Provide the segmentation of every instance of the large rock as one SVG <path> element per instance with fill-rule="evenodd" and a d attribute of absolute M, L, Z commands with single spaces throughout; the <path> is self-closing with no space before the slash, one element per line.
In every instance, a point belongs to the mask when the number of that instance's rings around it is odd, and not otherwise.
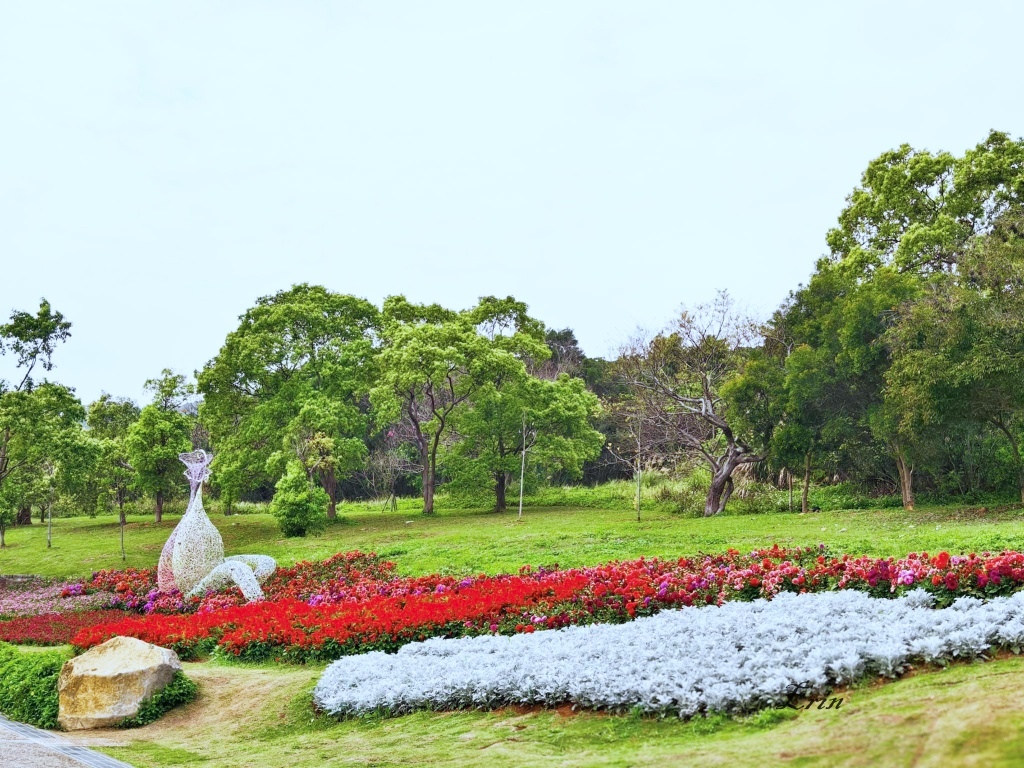
<path fill-rule="evenodd" d="M 116 637 L 63 664 L 58 684 L 59 698 L 58 722 L 66 731 L 116 726 L 122 719 L 137 715 L 141 703 L 169 684 L 181 665 L 175 652 L 134 638 Z"/>

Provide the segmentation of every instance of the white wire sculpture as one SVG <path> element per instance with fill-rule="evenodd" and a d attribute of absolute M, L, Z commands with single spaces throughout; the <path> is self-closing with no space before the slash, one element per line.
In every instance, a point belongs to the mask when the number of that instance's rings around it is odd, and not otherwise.
<path fill-rule="evenodd" d="M 241 555 L 225 557 L 222 537 L 209 519 L 202 505 L 202 484 L 210 475 L 209 465 L 213 455 L 201 450 L 180 454 L 179 458 L 186 466 L 185 475 L 190 484 L 190 501 L 186 512 L 167 540 L 160 556 L 158 568 L 158 588 L 166 593 L 177 589 L 187 597 L 197 596 L 236 584 L 248 602 L 264 598 L 260 585 L 276 570 L 276 560 L 266 555 Z"/>

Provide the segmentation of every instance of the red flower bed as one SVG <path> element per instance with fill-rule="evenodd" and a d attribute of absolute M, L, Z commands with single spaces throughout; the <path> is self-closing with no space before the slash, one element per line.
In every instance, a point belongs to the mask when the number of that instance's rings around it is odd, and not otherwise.
<path fill-rule="evenodd" d="M 196 615 L 151 615 L 81 630 L 72 642 L 86 648 L 117 634 L 135 636 L 194 657 L 218 648 L 242 658 L 327 659 L 372 649 L 393 650 L 403 643 L 435 636 L 452 637 L 492 632 L 511 633 L 600 621 L 625 621 L 670 607 L 716 604 L 735 599 L 770 598 L 782 591 L 863 590 L 877 596 L 893 596 L 919 587 L 934 593 L 941 606 L 964 594 L 985 597 L 1011 593 L 1024 585 L 1024 552 L 1006 552 L 996 555 L 911 554 L 904 558 L 834 557 L 820 548 L 790 549 L 776 547 L 745 554 L 736 551 L 675 560 L 643 559 L 574 570 L 523 569 L 515 576 L 393 578 L 393 565 L 359 553 L 342 554 L 320 564 L 305 563 L 279 571 L 267 586 L 268 601 L 247 605 L 231 605 L 235 599 L 230 592 L 207 597 Z"/>
<path fill-rule="evenodd" d="M 125 614 L 122 610 L 97 610 L 68 613 L 52 613 L 9 619 L 0 621 L 0 641 L 19 644 L 54 645 L 69 643 L 74 636 L 82 630 L 96 625 L 116 622 L 124 618 Z"/>
<path fill-rule="evenodd" d="M 298 660 L 335 657 L 351 652 L 375 649 L 393 649 L 411 640 L 460 634 L 465 627 L 502 621 L 509 609 L 522 610 L 542 602 L 564 602 L 586 585 L 586 578 L 577 572 L 559 572 L 533 577 L 513 576 L 480 578 L 468 586 L 447 587 L 439 582 L 432 591 L 316 605 L 289 598 L 276 601 L 266 601 L 188 616 L 151 615 L 84 629 L 74 639 L 75 646 L 90 647 L 117 635 L 127 635 L 173 648 L 188 658 L 216 645 L 237 656 L 255 660 L 277 655 Z"/>

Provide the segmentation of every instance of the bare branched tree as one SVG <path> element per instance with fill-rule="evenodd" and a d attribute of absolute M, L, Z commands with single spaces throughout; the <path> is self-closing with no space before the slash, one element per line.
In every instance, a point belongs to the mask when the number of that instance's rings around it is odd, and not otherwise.
<path fill-rule="evenodd" d="M 755 326 L 738 311 L 728 294 L 721 292 L 713 303 L 682 312 L 679 318 L 664 331 L 656 336 L 638 335 L 623 349 L 617 362 L 618 373 L 636 397 L 644 401 L 647 408 L 645 419 L 652 428 L 672 437 L 676 450 L 701 458 L 710 467 L 712 478 L 705 504 L 705 517 L 723 512 L 734 489 L 733 474 L 739 466 L 763 461 L 765 457 L 738 435 L 728 420 L 727 408 L 720 394 L 722 385 L 735 373 L 741 349 L 755 340 Z"/>
<path fill-rule="evenodd" d="M 409 457 L 408 452 L 403 451 L 403 445 L 413 441 L 412 431 L 408 424 L 400 422 L 388 426 L 378 443 L 371 449 L 365 466 L 361 474 L 364 484 L 374 499 L 384 499 L 381 511 L 388 510 L 397 511 L 397 490 L 400 480 L 404 477 L 421 473 L 422 468 Z"/>

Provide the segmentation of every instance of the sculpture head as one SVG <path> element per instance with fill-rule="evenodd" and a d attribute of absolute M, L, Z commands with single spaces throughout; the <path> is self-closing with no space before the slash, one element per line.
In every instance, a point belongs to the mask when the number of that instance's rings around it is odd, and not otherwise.
<path fill-rule="evenodd" d="M 184 475 L 189 481 L 193 494 L 210 475 L 209 465 L 213 459 L 212 455 L 201 449 L 190 452 L 179 454 L 179 459 L 185 464 L 186 468 Z"/>

